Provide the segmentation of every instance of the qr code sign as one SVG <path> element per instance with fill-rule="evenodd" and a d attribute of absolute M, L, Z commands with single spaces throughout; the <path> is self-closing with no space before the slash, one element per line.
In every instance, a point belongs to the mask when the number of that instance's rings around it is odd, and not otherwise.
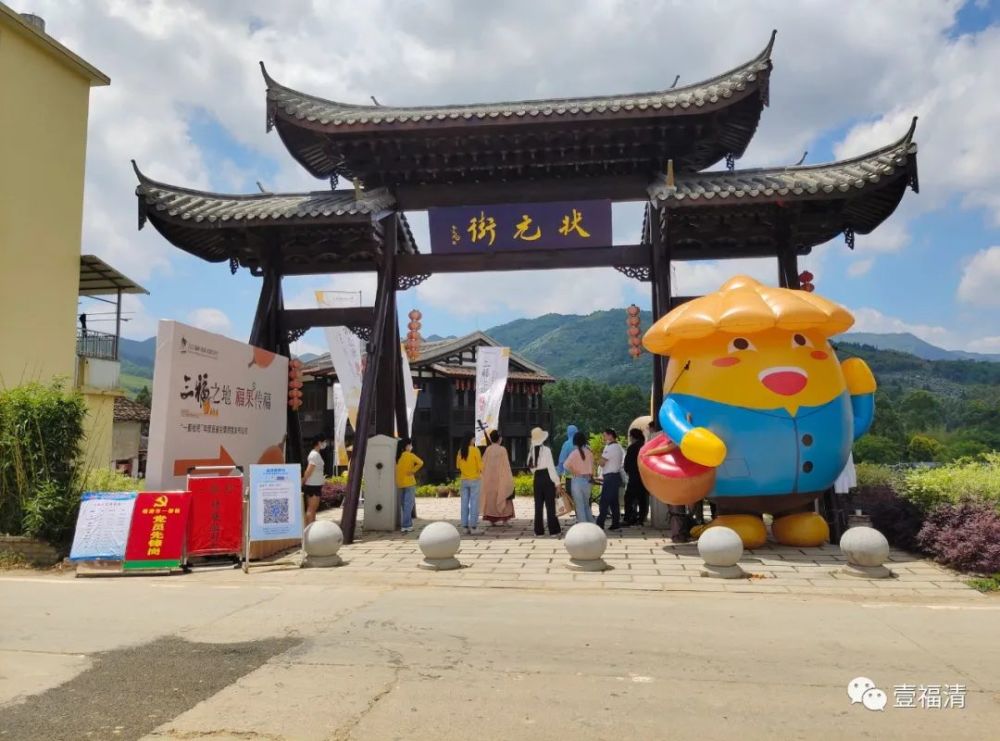
<path fill-rule="evenodd" d="M 286 498 L 263 498 L 263 520 L 264 524 L 285 524 L 289 522 L 289 500 Z"/>

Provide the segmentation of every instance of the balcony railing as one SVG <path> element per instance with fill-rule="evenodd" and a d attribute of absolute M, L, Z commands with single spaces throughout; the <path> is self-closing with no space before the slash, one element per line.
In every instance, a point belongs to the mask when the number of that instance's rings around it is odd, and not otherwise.
<path fill-rule="evenodd" d="M 80 357 L 113 360 L 118 360 L 118 339 L 116 335 L 87 330 L 78 329 L 76 354 Z"/>

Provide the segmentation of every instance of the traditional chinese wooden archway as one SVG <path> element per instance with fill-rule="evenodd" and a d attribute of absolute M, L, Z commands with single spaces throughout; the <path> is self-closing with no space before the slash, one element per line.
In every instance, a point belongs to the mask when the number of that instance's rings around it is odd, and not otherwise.
<path fill-rule="evenodd" d="M 732 166 L 751 140 L 768 95 L 773 37 L 763 52 L 749 62 L 703 83 L 636 95 L 463 106 L 399 107 L 343 104 L 300 93 L 275 82 L 265 71 L 268 128 L 275 128 L 292 156 L 317 177 L 352 180 L 354 188 L 293 194 L 227 195 L 194 191 L 155 182 L 137 170 L 140 229 L 147 219 L 174 245 L 213 263 L 228 261 L 233 272 L 244 266 L 264 278 L 250 342 L 287 356 L 290 343 L 310 327 L 349 326 L 369 344 L 358 417 L 358 430 L 390 435 L 405 424 L 396 295 L 436 273 L 611 267 L 650 285 L 654 317 L 687 299 L 671 295 L 670 270 L 672 261 L 776 257 L 780 285 L 798 288 L 797 258 L 842 232 L 852 248 L 855 233 L 868 234 L 892 213 L 908 186 L 918 188 L 913 125 L 898 142 L 857 158 L 829 164 L 739 171 Z M 646 202 L 641 244 L 458 254 L 420 254 L 402 211 L 471 204 L 540 203 L 581 199 Z M 283 276 L 375 271 L 379 277 L 375 305 L 369 308 L 285 310 L 280 286 Z M 353 542 L 367 435 L 357 434 L 342 522 L 346 542 Z M 297 415 L 289 411 L 289 459 L 302 460 Z M 661 403 L 665 359 L 655 355 L 653 387 L 655 408 Z M 699 172 L 725 158 L 727 170 Z"/>

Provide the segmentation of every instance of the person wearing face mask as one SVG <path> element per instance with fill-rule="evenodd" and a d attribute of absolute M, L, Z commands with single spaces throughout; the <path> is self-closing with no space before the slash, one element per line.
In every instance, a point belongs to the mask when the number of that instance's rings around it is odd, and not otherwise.
<path fill-rule="evenodd" d="M 307 465 L 303 477 L 303 490 L 306 502 L 305 526 L 315 521 L 320 505 L 322 488 L 325 483 L 324 461 L 320 451 L 326 448 L 327 442 L 322 436 L 318 436 L 312 440 L 312 447 L 307 458 Z"/>

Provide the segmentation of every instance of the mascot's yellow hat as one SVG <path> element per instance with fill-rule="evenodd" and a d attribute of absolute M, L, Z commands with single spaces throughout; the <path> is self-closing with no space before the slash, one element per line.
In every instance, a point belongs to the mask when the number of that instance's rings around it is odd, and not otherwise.
<path fill-rule="evenodd" d="M 680 342 L 700 339 L 718 332 L 734 334 L 751 334 L 775 328 L 792 331 L 813 329 L 828 337 L 844 332 L 854 324 L 853 316 L 843 307 L 819 296 L 805 291 L 766 286 L 747 276 L 741 275 L 730 279 L 717 291 L 682 304 L 658 320 L 644 335 L 643 344 L 646 349 L 657 354 L 668 354 Z"/>

